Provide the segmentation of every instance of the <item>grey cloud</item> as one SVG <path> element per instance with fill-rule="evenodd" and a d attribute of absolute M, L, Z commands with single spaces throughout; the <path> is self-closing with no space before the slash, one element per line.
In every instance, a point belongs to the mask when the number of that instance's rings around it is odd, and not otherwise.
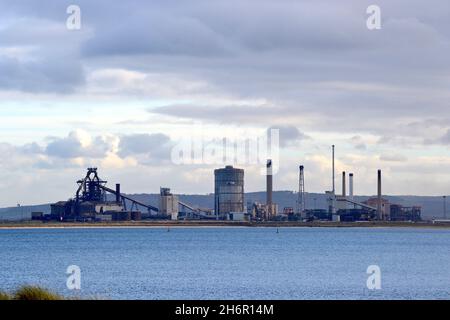
<path fill-rule="evenodd" d="M 11 154 L 15 151 L 15 149 L 11 144 L 2 142 L 4 143 L 0 143 L 0 156 L 4 157 L 5 159 Z"/>
<path fill-rule="evenodd" d="M 60 139 L 56 139 L 52 142 L 50 142 L 46 148 L 46 153 L 51 156 L 66 158 L 71 158 L 81 156 L 82 152 L 82 147 L 80 141 L 70 138 L 64 138 Z"/>
<path fill-rule="evenodd" d="M 357 0 L 276 1 L 258 0 L 202 0 L 182 1 L 166 0 L 144 1 L 76 0 L 82 9 L 83 29 L 77 32 L 68 32 L 65 27 L 67 1 L 0 0 L 0 90 L 16 90 L 35 93 L 57 92 L 63 94 L 77 93 L 86 84 L 85 77 L 100 69 L 119 69 L 136 71 L 162 84 L 165 75 L 188 81 L 192 80 L 207 84 L 196 92 L 180 97 L 171 93 L 159 96 L 133 90 L 111 93 L 126 99 L 169 101 L 174 104 L 183 101 L 187 105 L 170 105 L 150 110 L 155 114 L 176 117 L 169 120 L 192 119 L 225 124 L 294 127 L 310 132 L 325 134 L 343 133 L 348 136 L 371 134 L 380 137 L 379 151 L 385 161 L 397 160 L 383 148 L 401 145 L 395 152 L 399 154 L 412 144 L 432 143 L 442 149 L 435 152 L 445 156 L 450 138 L 448 131 L 450 115 L 449 101 L 450 73 L 450 7 L 447 0 L 424 1 L 420 0 L 376 0 L 382 11 L 383 25 L 380 31 L 368 31 L 365 25 L 366 7 L 373 2 Z M 17 172 L 31 167 L 30 161 L 43 168 L 67 164 L 69 157 L 94 155 L 100 157 L 106 153 L 105 141 L 96 142 L 97 148 L 85 150 L 77 140 L 67 137 L 51 140 L 48 146 L 31 145 L 18 147 L 0 144 L 0 166 L 17 167 Z M 140 163 L 160 163 L 166 161 L 171 142 L 161 136 L 163 144 L 157 144 L 151 136 L 128 137 L 123 135 L 119 147 L 120 156 L 134 156 Z M 407 176 L 416 169 L 410 163 L 394 162 L 389 166 L 395 166 Z M 427 166 L 442 178 L 442 168 L 436 169 L 436 164 L 416 163 L 417 168 Z M 4 53 L 11 49 L 32 50 L 23 57 Z M 96 99 L 96 87 L 86 88 Z M 354 147 L 362 149 L 365 141 L 359 141 Z M 78 96 L 77 103 L 91 103 Z M 292 130 L 287 136 L 297 136 Z M 245 101 L 264 101 L 251 104 Z M 103 89 L 111 85 L 105 81 Z"/>
<path fill-rule="evenodd" d="M 404 155 L 400 154 L 384 154 L 380 156 L 380 160 L 382 161 L 389 162 L 405 162 L 409 159 Z"/>
<path fill-rule="evenodd" d="M 5 170 L 25 166 L 30 169 L 40 170 L 77 168 L 86 164 L 70 161 L 75 158 L 83 158 L 89 162 L 96 163 L 105 158 L 109 152 L 115 152 L 114 143 L 116 137 L 103 137 L 99 136 L 92 138 L 89 144 L 84 144 L 78 133 L 74 131 L 69 133 L 66 137 L 47 137 L 48 142 L 43 145 L 34 142 L 22 145 L 15 145 L 0 142 L 0 167 Z M 142 165 L 161 165 L 170 161 L 171 152 L 174 142 L 166 135 L 159 133 L 154 134 L 133 134 L 120 136 L 119 149 L 116 154 L 123 158 L 128 156 L 132 156 Z"/>
<path fill-rule="evenodd" d="M 43 170 L 54 171 L 55 169 L 62 170 L 76 169 L 79 168 L 85 169 L 85 165 L 81 163 L 74 162 L 68 161 L 64 158 L 53 157 L 49 158 L 35 159 L 31 167 L 36 170 Z"/>
<path fill-rule="evenodd" d="M 268 129 L 268 133 L 269 133 L 271 129 L 278 129 L 279 131 L 280 146 L 282 147 L 286 147 L 297 144 L 303 140 L 311 138 L 304 133 L 300 131 L 297 127 L 291 126 L 274 126 L 269 128 Z"/>
<path fill-rule="evenodd" d="M 14 145 L 7 143 L 0 143 L 0 154 L 6 158 L 21 157 L 26 158 L 30 161 L 35 162 L 35 165 L 44 167 L 53 165 L 57 162 L 66 163 L 68 159 L 79 157 L 83 157 L 95 159 L 104 157 L 112 148 L 111 142 L 101 137 L 95 137 L 89 146 L 83 146 L 80 140 L 77 136 L 75 132 L 71 132 L 67 137 L 48 137 L 49 142 L 43 146 L 35 142 L 29 143 L 22 145 Z"/>
<path fill-rule="evenodd" d="M 233 56 L 247 52 L 257 53 L 290 49 L 304 49 L 313 51 L 326 49 L 330 50 L 346 50 L 368 44 L 363 32 L 354 33 L 350 32 L 360 21 L 347 10 L 339 10 L 339 14 L 333 14 L 331 9 L 323 10 L 321 5 L 289 1 L 289 7 L 268 1 L 258 1 L 256 10 L 256 2 L 217 1 L 213 6 L 203 1 L 193 1 L 188 5 L 177 3 L 177 8 L 170 2 L 153 2 L 150 6 L 142 2 L 140 6 L 149 7 L 149 10 L 140 10 L 134 7 L 133 19 L 121 22 L 107 16 L 99 21 L 102 25 L 96 37 L 83 45 L 83 52 L 90 56 L 94 55 L 108 56 L 138 54 L 157 54 L 209 57 Z M 239 19 L 236 15 L 237 6 L 240 12 Z M 338 25 L 342 29 L 332 28 L 333 24 Z M 331 8 L 336 9 L 336 5 L 328 3 Z M 327 24 L 323 24 L 320 20 L 327 20 Z M 121 43 L 116 39 L 122 39 Z M 313 18 L 311 11 L 315 14 Z"/>
<path fill-rule="evenodd" d="M 82 51 L 86 56 L 109 56 L 120 55 L 124 56 L 149 54 L 156 55 L 176 55 L 200 57 L 219 56 L 228 53 L 227 45 L 221 41 L 221 36 L 200 21 L 189 17 L 179 17 L 171 15 L 166 15 L 160 12 L 148 11 L 145 16 L 141 13 L 136 15 L 135 19 L 116 25 L 112 28 L 99 29 L 96 37 L 83 44 Z"/>
<path fill-rule="evenodd" d="M 443 135 L 440 139 L 441 142 L 446 145 L 450 145 L 450 129 L 448 129 L 446 133 L 446 134 Z"/>
<path fill-rule="evenodd" d="M 154 134 L 134 134 L 121 136 L 119 146 L 119 150 L 118 154 L 122 157 L 132 156 L 137 158 L 140 163 L 147 164 L 167 161 L 170 159 L 173 143 L 167 135 L 159 133 Z"/>
<path fill-rule="evenodd" d="M 221 87 L 225 91 L 238 96 L 264 98 L 279 101 L 301 101 L 322 113 L 353 112 L 359 117 L 373 114 L 370 110 L 397 112 L 416 111 L 419 105 L 436 103 L 440 100 L 428 98 L 421 102 L 407 91 L 399 95 L 391 92 L 388 97 L 380 98 L 380 90 L 357 94 L 327 85 L 313 89 L 308 86 L 325 82 L 380 84 L 420 88 L 424 86 L 445 88 L 450 59 L 445 53 L 450 48 L 448 21 L 442 18 L 448 11 L 446 0 L 436 0 L 431 6 L 419 1 L 377 1 L 383 10 L 384 28 L 378 32 L 369 32 L 365 26 L 367 3 L 356 0 L 335 1 L 288 1 L 276 2 L 263 0 L 255 1 L 192 1 L 188 3 L 169 1 L 129 1 L 125 3 L 106 1 L 91 1 L 81 0 L 77 2 L 83 10 L 83 26 L 94 30 L 92 37 L 77 42 L 77 46 L 68 48 L 65 53 L 81 51 L 80 62 L 92 68 L 113 66 L 146 72 L 163 72 L 196 77 Z M 61 24 L 65 6 L 51 1 L 34 2 L 21 0 L 7 5 L 3 14 L 8 17 L 26 14 L 31 19 L 39 18 Z"/>
<path fill-rule="evenodd" d="M 180 119 L 181 118 L 226 124 L 231 123 L 249 125 L 271 126 L 274 124 L 278 126 L 284 126 L 298 123 L 307 131 L 314 131 L 318 129 L 323 132 L 366 133 L 379 136 L 378 144 L 399 143 L 406 145 L 423 145 L 425 139 L 430 143 L 435 140 L 435 135 L 441 132 L 443 126 L 447 125 L 448 119 L 445 114 L 450 115 L 450 109 L 442 109 L 438 111 L 444 114 L 442 119 L 431 118 L 423 120 L 420 113 L 424 113 L 422 109 L 418 109 L 411 113 L 403 109 L 388 111 L 377 109 L 377 102 L 366 102 L 374 108 L 365 110 L 359 110 L 355 107 L 352 111 L 347 112 L 335 104 L 333 110 L 327 108 L 325 113 L 320 109 L 313 108 L 309 104 L 293 103 L 284 101 L 277 104 L 247 105 L 214 106 L 186 104 L 180 105 L 169 105 L 148 109 L 149 113 L 167 115 Z M 350 140 L 356 149 L 363 150 L 368 149 L 366 144 L 358 134 Z M 417 121 L 411 122 L 409 117 L 417 117 Z M 344 94 L 350 96 L 350 92 Z M 308 120 L 312 116 L 314 120 Z"/>
<path fill-rule="evenodd" d="M 203 105 L 193 105 L 186 104 L 182 105 L 169 105 L 148 109 L 148 112 L 158 114 L 166 115 L 183 118 L 206 120 L 224 123 L 249 123 L 260 122 L 262 118 L 264 120 L 269 118 L 276 122 L 276 118 L 280 116 L 286 109 L 283 107 L 278 107 L 267 105 L 256 106 L 250 105 L 211 106 Z"/>
<path fill-rule="evenodd" d="M 20 147 L 19 148 L 20 151 L 26 154 L 43 154 L 44 152 L 44 148 L 35 142 L 33 142 L 24 145 Z"/>
<path fill-rule="evenodd" d="M 16 146 L 8 143 L 2 142 L 0 142 L 0 154 L 5 157 L 5 159 L 12 155 L 31 156 L 44 154 L 44 148 L 35 142 L 29 143 L 22 145 Z"/>
<path fill-rule="evenodd" d="M 58 20 L 52 20 L 46 19 L 41 16 L 12 14 L 9 9 L 15 5 L 7 5 L 0 13 L 0 19 L 3 23 L 0 27 L 0 73 L 0 89 L 38 93 L 54 92 L 59 93 L 72 93 L 85 84 L 84 66 L 79 54 L 79 44 L 88 37 L 88 32 L 81 31 L 77 33 L 68 31 L 65 25 L 64 15 Z M 65 9 L 61 12 L 65 13 Z"/>
<path fill-rule="evenodd" d="M 367 149 L 367 145 L 364 142 L 362 137 L 358 135 L 359 136 L 353 136 L 350 140 L 350 141 L 353 145 L 355 149 L 360 150 L 365 150 Z"/>
<path fill-rule="evenodd" d="M 45 92 L 51 92 L 64 93 L 73 92 L 84 83 L 84 73 L 80 63 L 75 60 L 62 60 L 62 57 L 49 57 L 39 61 L 22 62 L 16 59 L 4 58 L 0 57 L 0 88 L 10 90 L 15 90 L 38 93 Z"/>
<path fill-rule="evenodd" d="M 73 131 L 67 137 L 63 138 L 51 138 L 52 141 L 48 143 L 45 149 L 45 153 L 51 157 L 66 158 L 66 159 L 80 157 L 97 158 L 101 158 L 105 156 L 107 152 L 111 149 L 111 145 L 101 137 L 95 137 L 90 146 L 85 147 Z"/>
<path fill-rule="evenodd" d="M 169 1 L 131 1 L 123 2 L 78 0 L 83 14 L 83 29 L 78 33 L 69 33 L 61 29 L 65 22 L 65 4 L 47 0 L 38 2 L 19 0 L 6 4 L 0 14 L 2 22 L 20 17 L 24 23 L 1 34 L 6 46 L 37 45 L 36 62 L 15 61 L 0 57 L 0 88 L 37 92 L 72 92 L 85 85 L 83 69 L 116 68 L 139 71 L 144 74 L 171 74 L 181 78 L 198 79 L 213 86 L 225 96 L 235 100 L 258 99 L 268 102 L 264 105 L 208 106 L 191 96 L 184 100 L 192 101 L 192 105 L 156 107 L 152 112 L 180 118 L 199 119 L 222 123 L 256 123 L 268 127 L 274 125 L 297 125 L 307 132 L 318 129 L 329 132 L 366 133 L 391 138 L 391 141 L 408 140 L 415 144 L 431 138 L 431 132 L 423 127 L 408 128 L 408 122 L 419 122 L 431 114 L 439 114 L 444 118 L 450 118 L 449 98 L 450 36 L 448 16 L 450 12 L 447 0 L 436 0 L 430 5 L 418 0 L 398 1 L 381 0 L 376 3 L 382 8 L 383 25 L 380 31 L 368 31 L 365 24 L 367 1 L 347 0 L 337 2 L 324 0 L 314 1 L 191 1 L 184 3 Z M 363 150 L 364 144 L 354 146 Z M 25 31 L 30 31 L 31 36 L 25 36 Z M 127 92 L 133 98 L 136 92 Z"/>
<path fill-rule="evenodd" d="M 426 145 L 450 145 L 450 129 L 447 129 L 445 133 L 438 136 L 437 137 L 435 136 L 431 138 L 424 138 L 423 140 L 423 144 Z"/>

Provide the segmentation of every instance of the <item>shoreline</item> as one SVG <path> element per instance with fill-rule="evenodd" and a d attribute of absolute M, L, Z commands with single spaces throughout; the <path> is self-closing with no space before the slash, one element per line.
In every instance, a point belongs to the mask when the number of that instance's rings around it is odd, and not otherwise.
<path fill-rule="evenodd" d="M 127 221 L 121 222 L 45 222 L 8 222 L 0 223 L 0 230 L 23 229 L 62 229 L 117 228 L 203 228 L 232 227 L 255 228 L 267 227 L 288 228 L 410 228 L 433 229 L 450 229 L 450 223 L 440 223 L 422 222 L 418 223 L 402 222 L 333 222 L 329 221 L 321 222 L 278 222 L 274 221 L 262 222 L 242 222 L 220 221 Z"/>

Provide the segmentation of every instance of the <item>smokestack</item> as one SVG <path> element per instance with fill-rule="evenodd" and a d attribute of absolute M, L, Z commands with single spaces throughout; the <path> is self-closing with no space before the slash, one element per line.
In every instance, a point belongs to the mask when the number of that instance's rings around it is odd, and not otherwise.
<path fill-rule="evenodd" d="M 354 198 L 353 179 L 354 175 L 355 174 L 351 173 L 349 175 L 349 194 L 350 200 L 353 200 Z"/>
<path fill-rule="evenodd" d="M 381 170 L 378 170 L 378 190 L 377 207 L 378 220 L 383 220 L 382 207 L 382 177 Z"/>
<path fill-rule="evenodd" d="M 345 197 L 346 197 L 346 174 L 345 170 L 342 174 L 342 196 Z"/>
<path fill-rule="evenodd" d="M 117 203 L 121 202 L 121 197 L 120 193 L 121 191 L 120 184 L 116 184 L 116 201 Z"/>
<path fill-rule="evenodd" d="M 267 162 L 267 167 L 266 186 L 266 202 L 269 208 L 270 213 L 271 213 L 272 201 L 272 191 L 273 193 L 272 187 L 273 189 L 272 180 L 272 160 L 268 159 Z"/>
<path fill-rule="evenodd" d="M 305 203 L 305 189 L 304 170 L 304 166 L 302 165 L 298 167 L 300 171 L 299 176 L 299 184 L 298 203 L 298 213 L 302 214 L 303 215 L 306 208 Z"/>
<path fill-rule="evenodd" d="M 335 145 L 332 145 L 332 189 L 334 195 L 335 193 Z"/>

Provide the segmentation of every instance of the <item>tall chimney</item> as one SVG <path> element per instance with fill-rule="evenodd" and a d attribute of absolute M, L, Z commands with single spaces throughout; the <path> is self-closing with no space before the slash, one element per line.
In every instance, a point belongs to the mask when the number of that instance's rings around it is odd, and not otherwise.
<path fill-rule="evenodd" d="M 121 191 L 120 184 L 116 184 L 116 202 L 119 203 L 121 202 L 121 197 L 120 193 Z"/>
<path fill-rule="evenodd" d="M 269 214 L 271 215 L 272 213 L 272 191 L 273 193 L 272 187 L 273 189 L 272 180 L 272 160 L 270 159 L 267 160 L 267 164 L 266 187 L 266 203 L 268 207 Z"/>
<path fill-rule="evenodd" d="M 346 174 L 345 170 L 342 174 L 342 196 L 345 197 L 346 197 Z"/>
<path fill-rule="evenodd" d="M 333 196 L 335 193 L 335 145 L 332 145 L 332 186 Z"/>
<path fill-rule="evenodd" d="M 353 200 L 354 198 L 354 190 L 353 181 L 354 175 L 355 174 L 351 173 L 349 175 L 349 196 L 350 200 Z"/>
<path fill-rule="evenodd" d="M 298 213 L 302 214 L 303 215 L 306 208 L 305 205 L 305 186 L 304 171 L 304 167 L 305 166 L 301 165 L 299 167 L 300 172 L 299 175 L 299 184 L 298 203 Z"/>
<path fill-rule="evenodd" d="M 381 170 L 378 170 L 378 190 L 377 207 L 378 220 L 383 220 L 382 205 L 382 177 Z"/>

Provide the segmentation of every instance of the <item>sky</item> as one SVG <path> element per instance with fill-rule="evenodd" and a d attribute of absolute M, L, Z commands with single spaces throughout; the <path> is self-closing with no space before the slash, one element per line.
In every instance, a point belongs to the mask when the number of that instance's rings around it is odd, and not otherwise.
<path fill-rule="evenodd" d="M 383 193 L 394 195 L 442 195 L 450 193 L 450 5 L 448 0 L 421 1 L 417 0 L 297 0 L 293 1 L 181 0 L 128 1 L 78 0 L 64 1 L 0 0 L 0 206 L 45 203 L 71 198 L 76 190 L 76 181 L 84 176 L 87 167 L 98 167 L 100 176 L 112 184 L 120 182 L 125 193 L 155 193 L 161 186 L 170 187 L 174 193 L 212 193 L 214 184 L 213 169 L 230 163 L 245 169 L 245 191 L 260 191 L 265 189 L 265 178 L 261 173 L 265 158 L 255 162 L 236 161 L 220 164 L 207 162 L 181 163 L 174 162 L 174 150 L 186 141 L 220 148 L 224 139 L 237 141 L 265 136 L 269 129 L 278 129 L 280 150 L 275 159 L 279 169 L 274 177 L 274 190 L 298 190 L 298 165 L 305 165 L 306 192 L 323 192 L 331 188 L 331 145 L 336 144 L 337 172 L 345 171 L 355 173 L 355 194 L 371 195 L 376 193 L 376 171 L 383 169 Z M 381 29 L 369 30 L 367 7 L 374 4 L 381 9 Z M 66 13 L 69 5 L 77 5 L 81 12 L 79 29 L 68 28 L 72 12 Z"/>

